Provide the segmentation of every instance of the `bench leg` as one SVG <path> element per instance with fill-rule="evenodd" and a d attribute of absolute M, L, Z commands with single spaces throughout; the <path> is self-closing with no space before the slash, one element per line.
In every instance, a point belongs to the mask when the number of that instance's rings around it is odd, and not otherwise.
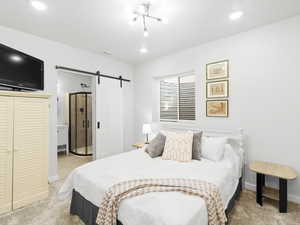
<path fill-rule="evenodd" d="M 263 205 L 262 198 L 262 192 L 264 180 L 264 176 L 263 174 L 257 173 L 256 178 L 257 179 L 256 186 L 256 202 L 260 205 L 262 206 Z"/>
<path fill-rule="evenodd" d="M 280 177 L 279 182 L 279 187 L 280 185 L 279 194 L 279 212 L 282 213 L 286 213 L 287 211 L 287 180 L 285 179 L 281 179 Z"/>

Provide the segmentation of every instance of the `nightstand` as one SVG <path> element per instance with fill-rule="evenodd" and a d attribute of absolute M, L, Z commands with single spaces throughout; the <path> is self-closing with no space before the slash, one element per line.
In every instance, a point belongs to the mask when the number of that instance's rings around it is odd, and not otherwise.
<path fill-rule="evenodd" d="M 143 148 L 144 147 L 146 143 L 144 142 L 138 142 L 132 145 L 132 146 L 138 149 L 141 148 Z"/>
<path fill-rule="evenodd" d="M 287 213 L 287 181 L 290 180 L 295 179 L 297 176 L 296 172 L 290 167 L 278 164 L 266 162 L 256 161 L 252 163 L 249 166 L 252 171 L 257 172 L 256 177 L 257 182 L 256 187 L 256 201 L 259 205 L 263 205 L 262 197 L 263 197 L 279 201 L 279 213 Z M 268 187 L 265 186 L 265 175 L 271 176 L 279 178 L 279 190 Z"/>

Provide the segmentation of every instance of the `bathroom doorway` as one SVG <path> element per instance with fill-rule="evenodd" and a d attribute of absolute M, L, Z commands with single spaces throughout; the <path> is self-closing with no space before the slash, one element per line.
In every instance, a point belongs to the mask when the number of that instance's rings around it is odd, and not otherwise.
<path fill-rule="evenodd" d="M 57 143 L 58 165 L 58 171 L 60 179 L 64 179 L 72 170 L 80 166 L 93 160 L 93 153 L 94 149 L 93 142 L 93 133 L 95 98 L 95 90 L 94 86 L 95 78 L 90 76 L 64 71 L 58 71 L 57 88 Z"/>

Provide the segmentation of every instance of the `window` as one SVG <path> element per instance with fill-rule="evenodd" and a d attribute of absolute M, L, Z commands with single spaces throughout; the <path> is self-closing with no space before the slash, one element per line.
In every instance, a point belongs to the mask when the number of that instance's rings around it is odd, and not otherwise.
<path fill-rule="evenodd" d="M 191 120 L 191 121 L 195 120 L 195 75 L 186 75 L 184 76 L 178 76 L 164 79 L 160 81 L 160 121 L 172 121 Z"/>

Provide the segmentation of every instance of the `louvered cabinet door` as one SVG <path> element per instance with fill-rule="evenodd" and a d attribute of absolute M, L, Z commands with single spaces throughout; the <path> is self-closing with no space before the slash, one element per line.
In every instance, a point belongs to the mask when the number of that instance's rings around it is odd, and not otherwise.
<path fill-rule="evenodd" d="M 13 97 L 8 97 L 0 96 L 0 214 L 12 210 L 12 159 L 13 137 Z"/>
<path fill-rule="evenodd" d="M 48 99 L 14 97 L 14 159 L 13 168 L 14 166 L 13 175 L 13 209 L 14 209 L 24 206 L 33 202 L 48 197 Z"/>

